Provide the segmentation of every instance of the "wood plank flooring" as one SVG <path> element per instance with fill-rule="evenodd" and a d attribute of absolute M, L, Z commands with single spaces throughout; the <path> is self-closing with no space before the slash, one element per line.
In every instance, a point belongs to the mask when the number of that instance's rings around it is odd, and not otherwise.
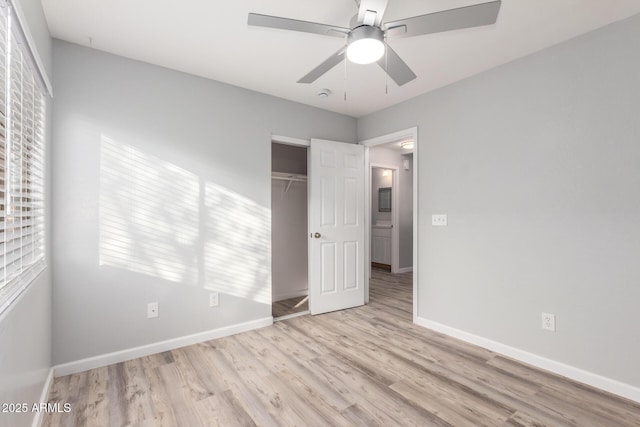
<path fill-rule="evenodd" d="M 279 322 L 269 327 L 56 379 L 50 397 L 50 402 L 72 403 L 72 412 L 47 414 L 43 426 L 396 426 L 640 426 L 640 404 L 635 403 L 517 362 L 485 350 L 412 324 L 412 290 L 410 273 L 396 276 L 377 270 L 371 282 L 370 304 L 364 307 L 316 316 L 303 316 Z"/>
<path fill-rule="evenodd" d="M 276 318 L 309 310 L 308 305 L 308 300 L 306 301 L 298 307 L 294 307 L 305 297 L 297 297 L 289 299 L 275 302 L 272 303 L 272 316 Z"/>

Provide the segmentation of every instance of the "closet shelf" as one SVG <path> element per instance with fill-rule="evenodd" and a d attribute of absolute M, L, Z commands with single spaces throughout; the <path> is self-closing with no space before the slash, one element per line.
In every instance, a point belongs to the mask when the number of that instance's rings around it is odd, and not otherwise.
<path fill-rule="evenodd" d="M 284 193 L 287 193 L 290 187 L 293 182 L 307 182 L 307 177 L 306 175 L 277 172 L 272 172 L 272 179 L 279 180 L 287 181 L 287 184 Z"/>

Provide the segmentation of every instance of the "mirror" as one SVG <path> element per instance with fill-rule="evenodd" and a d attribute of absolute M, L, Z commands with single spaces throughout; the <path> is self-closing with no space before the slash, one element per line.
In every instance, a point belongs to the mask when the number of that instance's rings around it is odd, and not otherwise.
<path fill-rule="evenodd" d="M 379 188 L 378 193 L 378 212 L 391 212 L 392 189 L 390 186 L 385 188 Z"/>

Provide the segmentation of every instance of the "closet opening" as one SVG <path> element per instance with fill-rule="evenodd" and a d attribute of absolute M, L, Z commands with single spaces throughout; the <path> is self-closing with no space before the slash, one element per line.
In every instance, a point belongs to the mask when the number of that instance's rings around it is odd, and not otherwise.
<path fill-rule="evenodd" d="M 307 171 L 307 147 L 272 142 L 271 222 L 272 238 L 272 315 L 275 321 L 289 318 L 309 313 L 308 304 L 308 221 L 307 208 L 308 204 Z"/>

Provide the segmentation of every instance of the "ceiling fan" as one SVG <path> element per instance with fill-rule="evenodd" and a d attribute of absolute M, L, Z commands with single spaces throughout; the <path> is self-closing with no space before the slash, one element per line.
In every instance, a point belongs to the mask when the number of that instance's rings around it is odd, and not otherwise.
<path fill-rule="evenodd" d="M 346 39 L 346 45 L 300 79 L 298 83 L 312 83 L 347 57 L 351 62 L 362 64 L 377 62 L 396 83 L 399 87 L 416 78 L 415 74 L 391 47 L 386 42 L 390 39 L 416 36 L 492 24 L 496 22 L 501 4 L 501 0 L 447 10 L 384 23 L 382 21 L 388 0 L 355 0 L 359 9 L 357 14 L 351 20 L 351 28 L 347 28 L 280 17 L 252 13 L 248 14 L 248 25 L 319 34 Z"/>

